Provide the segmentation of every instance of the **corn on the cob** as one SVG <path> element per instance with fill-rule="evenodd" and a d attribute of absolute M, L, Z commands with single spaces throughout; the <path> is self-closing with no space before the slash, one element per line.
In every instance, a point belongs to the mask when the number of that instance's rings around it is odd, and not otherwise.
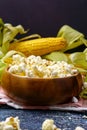
<path fill-rule="evenodd" d="M 48 37 L 46 38 L 42 38 L 30 40 L 19 42 L 14 43 L 10 44 L 9 50 L 15 50 L 23 53 L 24 54 L 26 55 L 24 56 L 34 55 L 38 56 L 37 55 L 41 56 L 49 53 L 54 51 L 61 50 L 65 49 L 65 48 L 67 45 L 67 43 L 65 39 L 61 37 Z"/>

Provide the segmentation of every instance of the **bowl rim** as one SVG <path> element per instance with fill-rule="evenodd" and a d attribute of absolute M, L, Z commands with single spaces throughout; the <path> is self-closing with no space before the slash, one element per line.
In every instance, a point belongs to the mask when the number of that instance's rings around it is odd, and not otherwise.
<path fill-rule="evenodd" d="M 60 79 L 64 79 L 73 78 L 79 75 L 81 75 L 81 74 L 77 69 L 77 72 L 69 76 L 63 77 L 49 77 L 45 78 L 39 77 L 34 77 L 22 76 L 9 72 L 8 69 L 9 68 L 8 66 L 5 70 L 7 74 L 8 73 L 14 77 L 25 79 L 25 78 L 28 79 L 36 80 L 34 79 L 39 80 L 46 80 L 47 78 L 47 80 Z"/>

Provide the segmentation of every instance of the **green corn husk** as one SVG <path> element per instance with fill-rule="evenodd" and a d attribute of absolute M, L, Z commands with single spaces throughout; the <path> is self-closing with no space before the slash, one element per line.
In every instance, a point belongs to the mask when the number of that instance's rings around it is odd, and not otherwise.
<path fill-rule="evenodd" d="M 54 61 L 62 61 L 69 62 L 69 60 L 66 54 L 60 51 L 54 51 L 54 52 L 47 54 L 42 57 L 43 58 Z"/>
<path fill-rule="evenodd" d="M 85 53 L 81 52 L 73 52 L 75 53 L 71 53 L 69 56 L 69 57 L 71 61 L 75 66 L 80 67 L 87 70 L 87 57 Z"/>
<path fill-rule="evenodd" d="M 87 46 L 87 40 L 86 40 L 84 35 L 80 32 L 67 25 L 65 25 L 61 27 L 57 34 L 57 37 L 62 37 L 66 39 L 68 44 L 68 45 L 64 51 L 63 49 L 64 52 L 72 49 L 80 46 L 83 44 L 86 46 Z"/>

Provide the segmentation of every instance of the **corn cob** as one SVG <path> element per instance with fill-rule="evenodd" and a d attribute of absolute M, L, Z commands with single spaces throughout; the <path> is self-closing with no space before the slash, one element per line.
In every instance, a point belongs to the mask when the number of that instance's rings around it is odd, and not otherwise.
<path fill-rule="evenodd" d="M 41 56 L 47 54 L 51 52 L 65 49 L 65 48 L 67 45 L 67 43 L 65 39 L 61 37 L 45 37 L 47 38 L 42 38 L 30 40 L 23 41 L 21 42 L 17 42 L 10 44 L 9 50 L 13 50 L 21 52 L 24 54 L 26 55 L 24 56 L 34 55 L 38 56 L 37 55 Z"/>

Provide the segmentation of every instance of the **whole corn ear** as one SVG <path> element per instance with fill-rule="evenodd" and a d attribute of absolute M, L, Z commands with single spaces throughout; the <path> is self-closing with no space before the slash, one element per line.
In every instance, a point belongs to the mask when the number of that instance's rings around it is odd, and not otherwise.
<path fill-rule="evenodd" d="M 47 38 L 42 38 L 30 40 L 28 40 L 20 42 L 11 43 L 9 49 L 9 50 L 13 50 L 21 52 L 24 54 L 25 54 L 25 56 L 33 55 L 37 55 L 41 56 L 47 54 L 51 52 L 65 49 L 67 45 L 67 43 L 65 39 L 61 37 L 45 37 Z"/>

